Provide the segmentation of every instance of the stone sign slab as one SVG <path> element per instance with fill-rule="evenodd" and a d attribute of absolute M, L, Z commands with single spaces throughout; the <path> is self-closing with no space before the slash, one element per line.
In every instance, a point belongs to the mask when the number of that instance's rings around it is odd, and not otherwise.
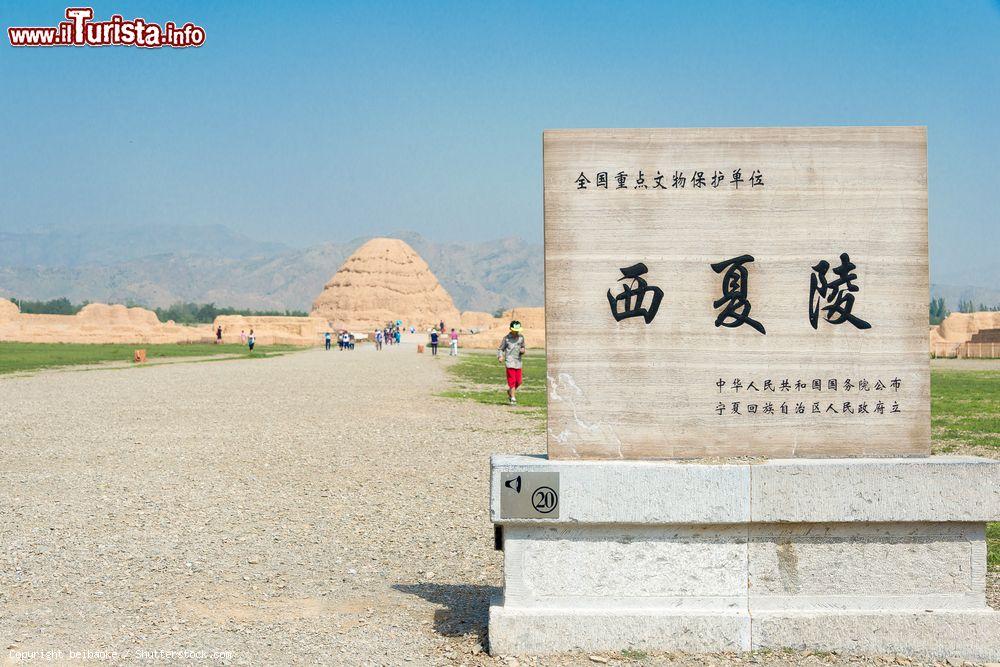
<path fill-rule="evenodd" d="M 551 458 L 602 459 L 649 459 L 748 456 L 789 457 L 915 456 L 929 454 L 929 403 L 926 131 L 918 127 L 820 128 L 561 130 L 544 134 L 546 329 L 548 365 L 548 453 Z"/>
<path fill-rule="evenodd" d="M 491 458 L 491 521 L 508 526 L 519 521 L 504 503 L 505 498 L 512 498 L 511 480 L 522 475 L 522 490 L 532 485 L 552 485 L 542 482 L 544 473 L 553 474 L 558 481 L 558 511 L 541 516 L 533 513 L 527 516 L 533 523 L 596 524 L 669 524 L 673 525 L 746 523 L 751 519 L 750 494 L 751 483 L 749 465 L 696 465 L 643 461 L 590 461 L 552 460 L 537 456 L 494 454 Z M 966 495 L 956 492 L 960 500 Z"/>

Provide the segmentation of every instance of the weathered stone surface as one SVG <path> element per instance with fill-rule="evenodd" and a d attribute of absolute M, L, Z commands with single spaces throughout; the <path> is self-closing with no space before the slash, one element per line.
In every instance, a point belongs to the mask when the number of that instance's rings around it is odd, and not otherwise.
<path fill-rule="evenodd" d="M 499 472 L 522 470 L 560 472 L 562 488 L 560 518 L 537 520 L 547 522 L 692 524 L 705 523 L 925 522 L 930 521 L 983 522 L 1000 519 L 1000 462 L 974 457 L 945 457 L 884 459 L 774 460 L 758 464 L 697 465 L 670 462 L 549 460 L 545 458 L 506 455 L 493 457 L 491 509 L 493 520 L 499 523 Z"/>
<path fill-rule="evenodd" d="M 983 524 L 954 523 L 836 524 L 795 524 L 615 526 L 559 523 L 554 525 L 516 524 L 505 526 L 505 603 L 514 607 L 615 609 L 660 608 L 779 610 L 884 609 L 985 609 L 986 546 Z"/>
<path fill-rule="evenodd" d="M 668 607 L 733 608 L 745 602 L 747 575 L 747 542 L 745 529 L 736 526 L 720 527 L 661 526 L 651 527 L 626 526 L 582 528 L 561 525 L 538 530 L 513 525 L 505 533 L 505 603 L 514 606 L 548 606 L 559 605 L 584 608 Z"/>
<path fill-rule="evenodd" d="M 695 613 L 660 611 L 625 612 L 619 611 L 560 611 L 519 609 L 496 605 L 490 607 L 489 624 L 490 652 L 496 655 L 520 655 L 572 651 L 615 651 L 627 648 L 636 649 L 674 650 L 688 652 L 734 652 L 750 650 L 750 626 L 748 614 L 738 611 Z"/>
<path fill-rule="evenodd" d="M 755 524 L 751 526 L 748 552 L 750 608 L 755 611 L 761 609 L 862 609 L 985 608 L 986 543 L 983 523 L 838 523 L 834 524 Z"/>
<path fill-rule="evenodd" d="M 489 628 L 490 651 L 498 655 L 519 655 L 574 651 L 611 651 L 634 649 L 694 652 L 805 649 L 879 655 L 896 654 L 932 659 L 995 661 L 1000 657 L 1000 613 L 989 611 L 965 611 L 947 610 L 900 612 L 828 611 L 820 612 L 755 612 L 752 616 L 742 611 L 706 613 L 657 610 L 634 612 L 520 609 L 495 605 L 490 607 Z"/>
<path fill-rule="evenodd" d="M 846 611 L 778 612 L 753 612 L 752 641 L 755 649 L 788 647 L 871 654 L 899 654 L 930 658 L 956 658 L 979 661 L 995 661 L 1000 659 L 1000 613 L 989 610 L 921 610 L 904 612 L 850 610 Z"/>
<path fill-rule="evenodd" d="M 778 460 L 751 466 L 752 520 L 756 522 L 927 521 L 988 521 L 1000 518 L 1000 463 L 982 457 L 935 457 L 926 458 L 878 459 Z"/>
<path fill-rule="evenodd" d="M 996 659 L 1000 637 L 1000 615 L 987 608 L 985 520 L 1000 518 L 1000 508 L 980 486 L 992 483 L 1000 462 L 960 457 L 925 460 L 775 461 L 765 464 L 703 465 L 665 462 L 551 461 L 538 457 L 494 456 L 490 507 L 494 522 L 503 525 L 504 599 L 490 610 L 491 650 L 500 653 L 539 653 L 568 650 L 618 650 L 629 647 L 664 650 L 738 650 L 791 647 L 883 654 L 896 652 L 931 657 Z M 561 508 L 558 519 L 500 519 L 500 473 L 558 472 Z M 939 500 L 949 494 L 960 502 Z M 886 494 L 905 495 L 898 502 Z"/>
<path fill-rule="evenodd" d="M 523 470 L 559 472 L 560 476 L 560 517 L 536 521 L 547 523 L 715 524 L 742 523 L 750 519 L 749 495 L 749 467 L 745 465 L 690 465 L 677 463 L 632 461 L 610 462 L 553 461 L 539 457 L 496 455 L 492 457 L 491 512 L 493 521 L 500 523 L 500 472 Z"/>

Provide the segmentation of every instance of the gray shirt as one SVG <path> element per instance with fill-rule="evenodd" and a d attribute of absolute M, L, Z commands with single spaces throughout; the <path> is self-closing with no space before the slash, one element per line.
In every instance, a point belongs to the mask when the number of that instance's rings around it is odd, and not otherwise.
<path fill-rule="evenodd" d="M 522 368 L 522 351 L 525 345 L 525 338 L 521 335 L 508 333 L 502 340 L 498 348 L 498 354 L 503 357 L 506 368 L 518 369 Z"/>

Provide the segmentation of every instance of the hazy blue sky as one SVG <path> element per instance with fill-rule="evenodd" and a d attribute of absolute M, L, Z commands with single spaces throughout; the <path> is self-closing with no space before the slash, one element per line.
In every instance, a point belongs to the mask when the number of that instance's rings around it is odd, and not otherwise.
<path fill-rule="evenodd" d="M 338 2 L 93 3 L 97 20 L 118 13 L 160 23 L 193 21 L 207 28 L 207 44 L 199 49 L 16 49 L 0 45 L 2 152 L 0 163 L 0 231 L 19 231 L 50 225 L 224 223 L 257 238 L 302 244 L 401 229 L 414 229 L 433 239 L 483 240 L 511 234 L 541 240 L 541 131 L 546 128 L 881 124 L 923 124 L 929 127 L 932 272 L 936 278 L 994 263 L 1000 243 L 1000 6 L 995 2 L 743 2 L 398 3 Z M 1 25 L 55 25 L 62 17 L 66 2 L 0 2 Z"/>

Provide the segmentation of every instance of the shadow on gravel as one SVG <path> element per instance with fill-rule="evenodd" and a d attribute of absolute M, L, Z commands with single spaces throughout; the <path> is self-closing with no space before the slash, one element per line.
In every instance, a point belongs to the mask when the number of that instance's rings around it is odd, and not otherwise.
<path fill-rule="evenodd" d="M 416 583 L 418 584 L 395 584 L 392 588 L 401 592 L 418 596 L 434 604 L 445 607 L 434 611 L 434 629 L 439 634 L 453 637 L 475 635 L 485 647 L 490 599 L 501 592 L 499 587 L 483 585 L 459 584 Z"/>

